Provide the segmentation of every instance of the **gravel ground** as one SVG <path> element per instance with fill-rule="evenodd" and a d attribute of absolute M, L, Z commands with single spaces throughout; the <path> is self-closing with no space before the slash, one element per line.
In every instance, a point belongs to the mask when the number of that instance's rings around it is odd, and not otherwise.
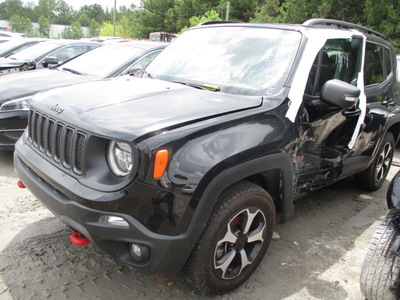
<path fill-rule="evenodd" d="M 132 268 L 116 261 L 91 244 L 84 247 L 76 247 L 69 242 L 69 235 L 73 232 L 57 219 L 32 196 L 27 189 L 20 189 L 16 186 L 17 178 L 14 172 L 12 162 L 12 153 L 0 151 L 0 299 L 122 299 L 207 299 L 187 284 L 181 274 L 167 275 L 143 275 Z M 278 224 L 275 229 L 279 236 L 271 244 L 266 256 L 256 271 L 244 285 L 234 291 L 214 298 L 221 299 L 363 299 L 359 287 L 359 277 L 365 251 L 376 228 L 387 212 L 385 201 L 386 190 L 390 179 L 400 168 L 400 150 L 396 149 L 395 160 L 387 180 L 379 191 L 368 193 L 354 185 L 350 178 L 296 201 L 296 214 L 294 219 L 284 224 Z"/>

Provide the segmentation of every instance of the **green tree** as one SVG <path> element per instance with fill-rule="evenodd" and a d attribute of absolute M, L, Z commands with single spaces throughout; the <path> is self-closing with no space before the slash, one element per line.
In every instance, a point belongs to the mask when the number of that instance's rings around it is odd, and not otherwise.
<path fill-rule="evenodd" d="M 90 22 L 89 29 L 89 35 L 92 37 L 99 36 L 100 31 L 101 27 L 101 25 L 94 19 L 93 18 Z"/>
<path fill-rule="evenodd" d="M 61 36 L 66 39 L 79 39 L 84 37 L 83 31 L 79 22 L 77 21 L 76 21 L 71 24 L 72 25 L 67 27 L 62 31 Z"/>
<path fill-rule="evenodd" d="M 327 17 L 351 22 L 359 24 L 367 25 L 364 11 L 365 5 L 365 0 L 361 1 L 357 0 L 337 0 L 334 2 L 332 0 L 333 4 L 332 4 L 330 13 Z"/>
<path fill-rule="evenodd" d="M 45 37 L 49 37 L 50 30 L 51 26 L 49 21 L 46 17 L 42 16 L 40 16 L 38 20 L 39 25 L 39 29 L 38 30 L 41 36 Z"/>
<path fill-rule="evenodd" d="M 26 16 L 23 4 L 21 0 L 5 0 L 4 2 L 0 3 L 0 19 L 2 19 L 9 20 L 12 16 L 17 15 L 22 17 Z"/>
<path fill-rule="evenodd" d="M 103 36 L 113 36 L 113 24 L 110 22 L 104 22 L 101 27 L 100 31 L 100 35 Z M 116 24 L 116 36 L 122 36 L 123 30 L 122 26 L 120 24 Z"/>
<path fill-rule="evenodd" d="M 279 19 L 281 8 L 280 9 L 281 3 L 279 0 L 271 0 L 269 1 L 268 1 L 264 4 L 258 7 L 255 12 L 255 16 L 250 20 L 251 22 L 262 23 L 275 22 L 279 22 Z"/>
<path fill-rule="evenodd" d="M 213 10 L 206 12 L 204 15 L 199 17 L 195 16 L 194 16 L 189 19 L 189 23 L 190 27 L 196 26 L 206 21 L 216 21 L 221 20 L 219 13 Z M 186 30 L 187 28 L 188 27 L 184 27 L 181 31 L 182 32 Z"/>
<path fill-rule="evenodd" d="M 178 32 L 182 30 L 182 28 L 189 27 L 190 25 L 189 20 L 191 17 L 204 15 L 207 12 L 212 10 L 216 11 L 220 14 L 221 7 L 225 5 L 220 3 L 224 2 L 224 0 L 173 0 L 171 4 L 165 9 L 161 11 L 157 8 L 153 10 L 159 13 L 160 17 L 164 17 L 164 29 L 160 31 L 174 32 Z M 161 5 L 152 3 L 155 7 Z M 153 2 L 157 2 L 157 0 L 152 0 Z M 159 12 L 164 12 L 166 13 L 162 14 Z"/>
<path fill-rule="evenodd" d="M 238 21 L 249 22 L 251 18 L 253 18 L 255 14 L 256 9 L 258 6 L 260 1 L 256 0 L 237 0 L 233 1 L 230 1 L 229 10 L 229 20 L 234 20 Z M 220 3 L 219 7 L 221 14 L 221 18 L 226 19 L 227 9 L 227 4 L 228 0 L 224 0 Z M 267 3 L 271 1 L 266 1 Z"/>
<path fill-rule="evenodd" d="M 356 23 L 361 23 L 365 24 L 365 20 L 363 10 L 365 1 L 347 0 L 268 0 L 256 8 L 255 15 L 251 20 L 253 22 L 274 22 L 297 23 L 302 23 L 308 19 L 313 18 L 327 18 L 341 20 Z"/>
<path fill-rule="evenodd" d="M 313 12 L 308 9 L 309 7 L 310 1 L 304 0 L 287 0 L 282 3 L 282 4 L 279 16 L 278 17 L 279 22 L 292 23 L 301 23 L 308 19 L 309 19 Z"/>
<path fill-rule="evenodd" d="M 77 19 L 82 26 L 89 26 L 91 21 L 91 20 L 95 20 L 96 19 L 91 19 L 85 14 L 84 13 L 80 13 Z"/>
<path fill-rule="evenodd" d="M 9 19 L 9 23 L 10 25 L 12 30 L 19 32 L 25 33 L 26 35 L 30 35 L 32 32 L 33 27 L 30 19 L 26 17 L 22 17 L 18 15 L 14 15 Z"/>
<path fill-rule="evenodd" d="M 176 23 L 176 20 L 166 18 L 168 10 L 173 9 L 175 0 L 162 0 L 164 1 L 156 0 L 143 0 L 141 5 L 145 8 L 141 12 L 137 14 L 138 23 L 141 25 L 138 33 L 140 38 L 148 38 L 150 32 L 165 31 L 175 31 L 170 28 L 175 26 L 170 24 Z M 185 2 L 185 0 L 181 0 L 181 2 Z"/>
<path fill-rule="evenodd" d="M 84 14 L 90 19 L 88 20 L 94 19 L 99 23 L 101 24 L 102 23 L 106 20 L 106 14 L 101 5 L 97 4 L 92 4 L 94 5 L 85 5 L 81 7 L 78 13 L 79 14 Z"/>
<path fill-rule="evenodd" d="M 399 37 L 400 29 L 399 17 L 400 11 L 400 6 L 398 0 L 376 0 L 372 1 L 370 0 L 366 0 L 365 7 L 365 13 L 367 22 L 370 27 L 386 35 L 396 48 L 400 50 L 400 35 Z"/>
<path fill-rule="evenodd" d="M 25 16 L 30 18 L 33 22 L 37 22 L 39 20 L 34 12 L 35 3 L 31 2 L 27 2 L 24 7 L 25 12 Z M 1 8 L 0 10 L 1 12 Z"/>
<path fill-rule="evenodd" d="M 134 5 L 129 6 L 131 7 L 121 6 L 119 7 L 119 11 L 117 15 L 117 23 L 120 27 L 122 31 L 117 35 L 122 36 L 128 38 L 134 38 L 138 37 L 139 33 L 138 32 L 138 27 L 140 27 L 139 23 L 137 20 L 136 6 Z"/>
<path fill-rule="evenodd" d="M 62 0 L 58 0 L 56 4 L 55 13 L 56 14 L 55 21 L 58 24 L 63 24 L 68 25 L 72 23 L 76 14 L 72 7 Z"/>
<path fill-rule="evenodd" d="M 34 9 L 34 13 L 36 14 L 37 18 L 37 19 L 41 16 L 42 16 L 46 17 L 52 24 L 56 19 L 56 14 L 57 4 L 56 0 L 39 0 L 38 4 Z"/>

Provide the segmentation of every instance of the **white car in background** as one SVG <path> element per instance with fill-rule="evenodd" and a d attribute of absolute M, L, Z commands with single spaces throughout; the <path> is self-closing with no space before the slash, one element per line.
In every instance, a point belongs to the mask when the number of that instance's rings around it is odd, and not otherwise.
<path fill-rule="evenodd" d="M 21 38 L 25 36 L 25 34 L 21 33 L 12 32 L 8 30 L 0 29 L 0 39 L 7 38 Z"/>

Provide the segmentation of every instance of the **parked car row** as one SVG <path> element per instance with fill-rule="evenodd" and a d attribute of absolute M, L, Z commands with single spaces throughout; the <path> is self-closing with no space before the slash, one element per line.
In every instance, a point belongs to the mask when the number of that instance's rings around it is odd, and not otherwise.
<path fill-rule="evenodd" d="M 70 236 L 75 246 L 93 242 L 105 252 L 127 264 L 147 272 L 176 272 L 182 269 L 188 281 L 204 294 L 219 294 L 235 288 L 247 280 L 261 262 L 268 248 L 277 218 L 286 221 L 294 216 L 294 200 L 347 177 L 352 177 L 357 185 L 371 191 L 379 189 L 389 172 L 396 144 L 400 136 L 400 83 L 398 79 L 395 49 L 382 34 L 359 25 L 334 20 L 314 19 L 301 24 L 251 24 L 211 21 L 187 30 L 163 50 L 164 45 L 145 42 L 114 44 L 100 47 L 50 69 L 5 75 L 0 81 L 0 124 L 0 137 L 4 148 L 12 149 L 15 141 L 14 164 L 22 187 L 28 187 L 35 196 L 58 217 L 77 232 Z M 28 67 L 62 62 L 31 58 Z M 21 89 L 21 82 L 30 84 Z M 141 78 L 126 75 L 139 74 Z"/>
<path fill-rule="evenodd" d="M 11 73 L 48 67 L 50 65 L 54 65 L 65 62 L 83 53 L 101 46 L 98 42 L 89 42 L 65 40 L 49 40 L 41 42 L 19 51 L 7 57 L 0 58 L 0 75 L 5 75 Z"/>
<path fill-rule="evenodd" d="M 7 57 L 12 55 L 22 50 L 34 45 L 38 43 L 46 40 L 47 39 L 31 38 L 21 38 L 19 39 L 11 39 L 5 42 L 0 44 L 0 57 Z"/>
<path fill-rule="evenodd" d="M 106 45 L 82 54 L 76 58 L 60 64 L 53 68 L 24 72 L 0 77 L 0 149 L 5 150 L 13 150 L 15 142 L 22 134 L 27 125 L 30 97 L 38 92 L 58 87 L 126 75 L 132 74 L 144 68 L 165 48 L 166 43 L 143 41 L 133 41 L 135 42 L 118 43 Z M 90 43 L 77 42 L 65 45 L 61 43 L 51 43 L 61 47 L 53 52 L 49 55 L 57 55 L 50 58 L 57 60 L 54 64 L 58 62 L 59 54 L 68 51 L 78 49 L 76 53 L 93 45 Z M 37 61 L 36 65 L 40 66 L 40 62 L 47 62 L 43 55 Z M 48 42 L 44 42 L 39 45 L 44 45 Z"/>

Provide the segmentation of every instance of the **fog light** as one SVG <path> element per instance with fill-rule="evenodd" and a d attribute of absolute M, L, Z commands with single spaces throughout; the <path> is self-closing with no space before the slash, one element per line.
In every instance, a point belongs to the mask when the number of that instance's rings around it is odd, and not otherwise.
<path fill-rule="evenodd" d="M 142 255 L 142 252 L 140 246 L 137 244 L 133 244 L 131 245 L 133 254 L 134 254 L 139 257 L 143 256 Z"/>
<path fill-rule="evenodd" d="M 114 216 L 108 215 L 104 215 L 99 218 L 99 222 L 100 222 L 116 226 L 127 227 L 129 227 L 129 224 L 121 217 Z"/>
<path fill-rule="evenodd" d="M 147 246 L 135 243 L 132 243 L 130 249 L 131 247 L 131 253 L 135 261 L 143 262 L 147 260 L 149 257 L 149 249 Z"/>

